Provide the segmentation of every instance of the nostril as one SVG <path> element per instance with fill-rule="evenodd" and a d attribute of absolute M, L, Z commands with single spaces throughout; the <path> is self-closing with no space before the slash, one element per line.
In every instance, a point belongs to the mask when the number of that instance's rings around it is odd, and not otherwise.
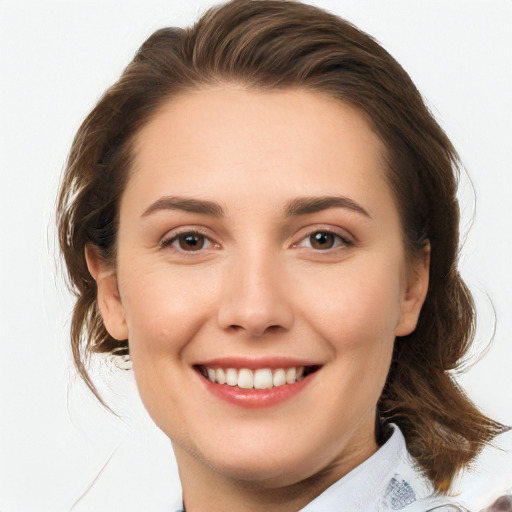
<path fill-rule="evenodd" d="M 268 279 L 249 272 L 250 268 L 243 274 L 241 282 L 233 277 L 236 285 L 225 287 L 219 303 L 217 316 L 219 328 L 234 333 L 243 330 L 247 335 L 258 337 L 279 330 L 289 330 L 292 326 L 294 317 L 289 296 L 276 286 L 263 286 L 262 282 Z"/>
<path fill-rule="evenodd" d="M 246 332 L 252 336 L 259 337 L 269 334 L 276 333 L 285 328 L 279 325 L 272 325 L 258 329 L 257 328 L 249 329 L 240 325 L 233 324 L 228 327 L 233 332 L 239 332 L 243 331 Z"/>

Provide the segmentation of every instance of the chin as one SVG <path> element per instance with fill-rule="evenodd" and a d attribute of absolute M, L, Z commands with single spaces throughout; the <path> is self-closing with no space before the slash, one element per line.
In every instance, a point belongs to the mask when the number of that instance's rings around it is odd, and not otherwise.
<path fill-rule="evenodd" d="M 310 475 L 304 474 L 304 464 L 299 464 L 295 461 L 291 462 L 282 457 L 278 466 L 273 461 L 259 461 L 255 463 L 254 459 L 250 461 L 248 460 L 237 460 L 234 465 L 232 460 L 228 461 L 216 461 L 216 465 L 211 465 L 212 469 L 226 477 L 232 480 L 236 480 L 248 484 L 254 484 L 268 489 L 289 486 L 307 478 Z M 301 470 L 299 475 L 297 468 Z"/>
<path fill-rule="evenodd" d="M 249 484 L 251 483 L 267 489 L 291 486 L 307 479 L 317 473 L 322 472 L 331 462 L 332 451 L 323 454 L 319 446 L 316 450 L 311 445 L 309 450 L 303 450 L 307 440 L 295 438 L 289 431 L 285 438 L 274 434 L 274 442 L 269 442 L 268 437 L 261 434 L 260 442 L 246 442 L 242 440 L 229 450 L 214 454 L 210 453 L 206 462 L 210 468 L 228 478 Z"/>

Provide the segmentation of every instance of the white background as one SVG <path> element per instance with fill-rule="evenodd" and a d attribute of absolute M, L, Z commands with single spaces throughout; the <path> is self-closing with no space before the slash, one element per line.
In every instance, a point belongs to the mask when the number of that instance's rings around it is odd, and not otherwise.
<path fill-rule="evenodd" d="M 67 328 L 72 303 L 59 275 L 53 228 L 54 199 L 61 170 L 76 128 L 106 87 L 116 79 L 144 39 L 161 26 L 190 24 L 212 1 L 103 0 L 31 1 L 0 0 L 0 499 L 0 512 L 117 511 L 168 511 L 179 502 L 179 486 L 169 441 L 152 424 L 140 406 L 130 372 L 103 371 L 101 389 L 120 414 L 119 419 L 103 410 L 77 380 L 69 358 Z M 493 335 L 493 305 L 498 319 L 493 345 L 486 356 L 459 379 L 470 395 L 489 415 L 512 426 L 512 403 L 510 382 L 512 315 L 512 217 L 511 208 L 512 174 L 512 2 L 508 0 L 327 0 L 313 2 L 347 18 L 379 40 L 409 72 L 460 153 L 476 190 L 476 219 L 467 237 L 460 266 L 474 294 L 480 314 L 477 342 L 482 349 Z M 512 482 L 512 459 L 490 450 L 476 472 L 463 481 L 463 495 L 479 506 Z M 467 232 L 475 204 L 467 176 L 462 178 L 463 231 Z M 510 438 L 501 443 L 511 446 Z"/>

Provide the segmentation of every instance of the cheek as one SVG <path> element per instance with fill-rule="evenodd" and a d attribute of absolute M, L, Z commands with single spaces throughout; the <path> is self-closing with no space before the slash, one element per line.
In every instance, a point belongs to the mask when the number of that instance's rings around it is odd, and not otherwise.
<path fill-rule="evenodd" d="M 157 265 L 153 263 L 144 266 L 144 261 L 141 257 L 137 266 L 119 265 L 119 288 L 128 329 L 130 353 L 134 366 L 142 371 L 147 367 L 165 366 L 170 361 L 176 361 L 180 356 L 180 352 L 187 343 L 192 340 L 197 332 L 214 319 L 214 304 L 218 286 L 216 284 L 218 280 L 212 272 L 183 270 L 172 268 L 167 264 Z"/>
<path fill-rule="evenodd" d="M 320 287 L 317 279 L 296 293 L 304 304 L 304 315 L 314 321 L 318 330 L 338 348 L 344 347 L 348 350 L 362 349 L 366 346 L 371 347 L 381 341 L 394 341 L 394 331 L 400 315 L 401 282 L 399 268 L 394 266 L 364 264 L 360 263 L 334 270 L 331 275 L 325 276 Z"/>
<path fill-rule="evenodd" d="M 118 270 L 120 295 L 122 300 L 129 336 L 129 348 L 135 376 L 140 395 L 147 409 L 157 424 L 168 425 L 167 411 L 174 411 L 173 415 L 182 408 L 180 390 L 186 377 L 184 367 L 181 363 L 184 348 L 211 317 L 211 298 L 214 293 L 212 289 L 206 290 L 199 282 L 204 280 L 204 276 L 194 278 L 194 273 L 189 272 L 185 275 L 172 269 L 167 265 L 144 265 L 142 257 L 136 266 L 120 265 Z"/>
<path fill-rule="evenodd" d="M 338 391 L 339 398 L 333 406 L 351 417 L 370 417 L 380 396 L 388 374 L 392 356 L 395 337 L 395 328 L 400 316 L 401 283 L 398 265 L 381 266 L 359 265 L 354 262 L 323 280 L 323 286 L 310 287 L 309 294 L 302 293 L 302 300 L 307 300 L 307 305 L 302 311 L 309 324 L 314 330 L 328 345 L 331 353 L 332 371 L 325 393 L 332 394 L 334 386 Z M 346 421 L 340 416 L 339 421 Z"/>

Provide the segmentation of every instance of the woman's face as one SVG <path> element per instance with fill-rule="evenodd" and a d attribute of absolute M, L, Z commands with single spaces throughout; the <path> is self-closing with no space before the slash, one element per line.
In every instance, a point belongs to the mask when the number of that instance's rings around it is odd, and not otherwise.
<path fill-rule="evenodd" d="M 377 403 L 389 369 L 395 337 L 413 331 L 428 283 L 427 259 L 412 266 L 405 261 L 400 220 L 393 196 L 384 177 L 383 146 L 362 117 L 351 107 L 317 93 L 296 90 L 259 92 L 227 87 L 188 93 L 168 102 L 137 136 L 133 171 L 121 200 L 116 269 L 101 266 L 89 252 L 89 265 L 98 282 L 100 308 L 107 328 L 114 337 L 127 340 L 141 397 L 154 421 L 173 441 L 179 464 L 198 464 L 229 477 L 285 486 L 322 471 L 344 474 L 376 451 L 374 426 Z"/>

